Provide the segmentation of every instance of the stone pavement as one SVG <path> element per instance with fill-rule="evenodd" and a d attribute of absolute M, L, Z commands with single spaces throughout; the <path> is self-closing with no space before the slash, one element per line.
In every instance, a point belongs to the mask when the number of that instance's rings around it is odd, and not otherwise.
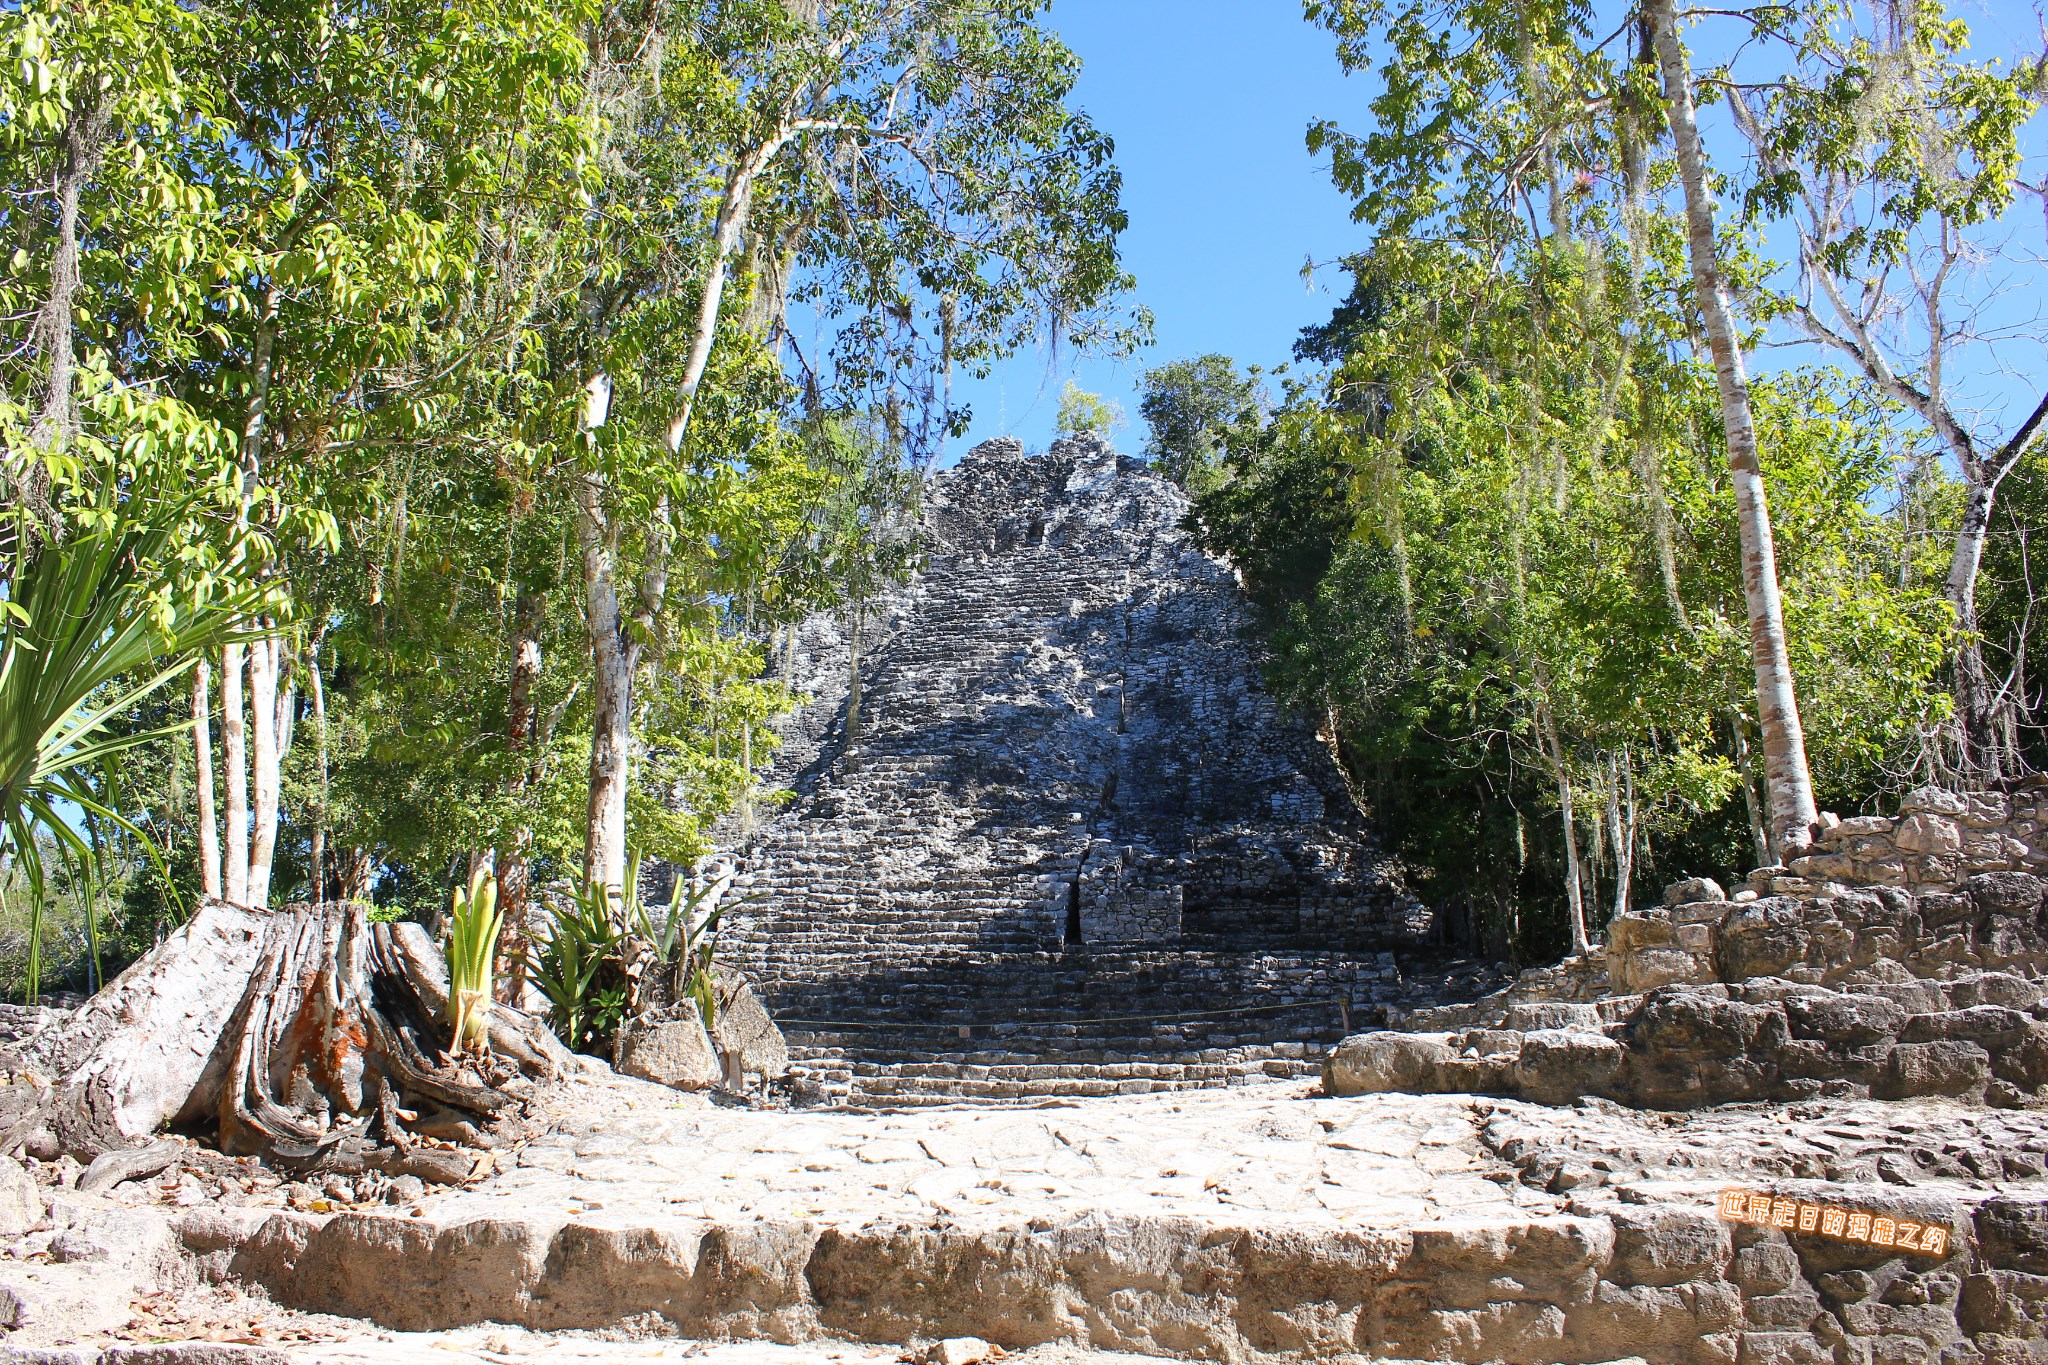
<path fill-rule="evenodd" d="M 184 1259 L 170 1280 L 269 1295 L 276 1336 L 296 1360 L 387 1360 L 419 1347 L 497 1359 L 611 1350 L 608 1340 L 663 1358 L 693 1349 L 674 1340 L 767 1340 L 810 1351 L 921 1352 L 929 1342 L 976 1336 L 1010 1350 L 1117 1351 L 1227 1361 L 1363 1358 L 1585 1363 L 1639 1356 L 1653 1364 L 1968 1365 L 2031 1358 L 2048 1312 L 2048 1113 L 1990 1110 L 1947 1101 L 1819 1101 L 1654 1114 L 1595 1100 L 1562 1109 L 1460 1094 L 1327 1098 L 1302 1081 L 1014 1107 L 873 1112 L 740 1110 L 598 1072 L 556 1097 L 550 1135 L 500 1155 L 503 1169 L 475 1185 L 394 1206 L 333 1204 L 288 1190 L 195 1191 L 179 1182 L 118 1186 L 118 1200 L 63 1193 L 55 1211 L 70 1232 L 32 1234 L 0 1262 L 0 1284 L 74 1268 L 35 1259 L 113 1218 L 158 1220 Z M 1922 1255 L 1721 1220 L 1715 1198 L 1728 1185 L 1947 1228 L 1943 1253 Z M 104 1344 L 189 1329 L 202 1317 L 174 1292 L 168 1309 L 92 1338 Z M 490 1331 L 521 1349 L 490 1353 Z"/>
<path fill-rule="evenodd" d="M 1507 1167 L 1484 1152 L 1478 1132 L 1489 1105 L 1458 1097 L 1379 1096 L 1363 1101 L 1327 1100 L 1305 1081 L 1253 1086 L 1223 1092 L 1146 1095 L 1018 1109 L 951 1107 L 911 1113 L 812 1111 L 762 1113 L 727 1108 L 618 1077 L 593 1077 L 552 1116 L 558 1130 L 521 1150 L 517 1165 L 472 1189 L 427 1200 L 426 1216 L 434 1220 L 556 1216 L 615 1224 L 653 1217 L 714 1221 L 812 1219 L 835 1223 L 1009 1225 L 1070 1218 L 1078 1212 L 1232 1221 L 1251 1216 L 1328 1226 L 1363 1223 L 1398 1226 L 1459 1214 L 1503 1217 L 1531 1208 L 1553 1211 L 1557 1201 L 1500 1179 Z"/>

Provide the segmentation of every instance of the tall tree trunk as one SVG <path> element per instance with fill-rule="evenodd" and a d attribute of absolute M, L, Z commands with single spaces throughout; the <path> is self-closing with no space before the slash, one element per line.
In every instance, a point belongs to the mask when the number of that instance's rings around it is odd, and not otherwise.
<path fill-rule="evenodd" d="M 1615 852 L 1615 877 L 1612 913 L 1617 916 L 1627 913 L 1630 908 L 1636 825 L 1636 812 L 1632 782 L 1632 764 L 1625 748 L 1619 756 L 1610 754 L 1607 814 Z"/>
<path fill-rule="evenodd" d="M 249 856 L 247 904 L 254 908 L 267 908 L 280 802 L 280 754 L 277 721 L 279 639 L 274 634 L 249 645 L 250 710 L 253 729 L 251 768 L 253 793 L 252 828 Z"/>
<path fill-rule="evenodd" d="M 586 551 L 586 612 L 593 653 L 593 723 L 585 854 L 585 878 L 616 890 L 623 888 L 626 858 L 626 802 L 630 765 L 631 682 L 640 648 L 627 636 L 608 562 L 590 569 L 591 552 Z"/>
<path fill-rule="evenodd" d="M 41 399 L 17 468 L 8 471 L 22 498 L 50 537 L 62 536 L 63 524 L 49 501 L 50 473 L 37 456 L 67 443 L 75 435 L 73 330 L 74 300 L 80 277 L 79 201 L 82 190 L 96 172 L 101 158 L 109 114 L 105 97 L 95 92 L 91 101 L 72 110 L 62 132 L 63 158 L 54 187 L 56 206 L 56 248 L 51 267 L 50 288 L 31 328 L 32 344 L 44 364 Z M 9 465 L 16 464 L 15 451 L 7 451 Z"/>
<path fill-rule="evenodd" d="M 1667 609 L 1682 632 L 1690 636 L 1693 628 L 1682 598 L 1670 506 L 1663 483 L 1661 459 L 1645 423 L 1636 443 L 1635 467 L 1649 505 L 1652 537 Z"/>
<path fill-rule="evenodd" d="M 371 894 L 374 865 L 368 849 L 352 845 L 338 872 L 342 900 L 354 902 L 367 902 Z"/>
<path fill-rule="evenodd" d="M 514 797 L 525 791 L 537 775 L 536 715 L 534 693 L 542 667 L 540 632 L 544 618 L 545 598 L 541 593 L 522 589 L 514 600 L 512 662 L 507 705 L 507 748 L 518 760 L 504 782 L 505 791 Z M 525 949 L 529 942 L 528 925 L 530 882 L 531 826 L 522 821 L 512 834 L 509 847 L 497 851 L 497 872 L 503 928 L 498 955 L 506 967 L 500 977 L 501 998 L 517 1007 L 525 995 Z"/>
<path fill-rule="evenodd" d="M 1582 862 L 1578 845 L 1573 795 L 1559 735 L 1553 715 L 1546 704 L 1541 709 L 1540 721 L 1558 791 L 1566 857 L 1565 884 L 1572 955 L 1583 956 L 1591 949 L 1586 919 Z"/>
<path fill-rule="evenodd" d="M 1696 299 L 1714 363 L 1731 478 L 1737 500 L 1745 589 L 1774 840 L 1788 857 L 1811 843 L 1817 814 L 1786 644 L 1773 538 L 1739 338 L 1718 256 L 1712 199 L 1684 50 L 1679 40 L 1672 0 L 1646 0 L 1645 15 L 1653 29 L 1684 190 L 1690 259 Z"/>
<path fill-rule="evenodd" d="M 316 639 L 309 658 L 308 679 L 315 726 L 318 802 L 311 819 L 309 880 L 312 888 L 309 898 L 314 904 L 327 900 L 326 850 L 328 830 L 330 792 L 329 745 L 323 681 L 319 659 L 320 642 Z"/>
<path fill-rule="evenodd" d="M 1963 771 L 1985 785 L 1994 784 L 2006 777 L 2013 765 L 2000 736 L 2002 707 L 1984 660 L 1975 590 L 1999 481 L 1986 478 L 1976 482 L 1969 488 L 1957 535 L 1946 589 L 1962 638 L 1955 655 L 1954 678 Z"/>
<path fill-rule="evenodd" d="M 224 646 L 222 676 L 222 755 L 225 780 L 225 845 L 224 896 L 228 902 L 246 907 L 250 904 L 249 869 L 249 839 L 248 764 L 243 697 L 245 645 L 237 643 Z"/>
<path fill-rule="evenodd" d="M 1752 770 L 1750 747 L 1739 715 L 1731 715 L 1730 721 L 1733 738 L 1734 764 L 1741 781 L 1756 867 L 1770 866 L 1776 862 L 1758 798 L 1756 776 Z"/>
<path fill-rule="evenodd" d="M 221 855 L 214 785 L 209 689 L 210 665 L 202 656 L 194 666 L 191 688 L 191 708 L 194 719 L 195 787 L 197 814 L 197 841 L 203 895 L 213 899 L 222 898 Z"/>
<path fill-rule="evenodd" d="M 593 470 L 580 476 L 576 484 L 578 511 L 576 522 L 585 592 L 585 621 L 591 649 L 593 694 L 592 745 L 589 770 L 584 877 L 590 882 L 622 891 L 626 859 L 626 800 L 630 766 L 631 684 L 640 646 L 629 633 L 615 581 L 617 535 L 604 503 L 605 486 L 602 474 Z M 612 385 L 608 375 L 599 374 L 587 386 L 582 432 L 591 441 L 607 420 Z"/>
<path fill-rule="evenodd" d="M 678 406 L 666 436 L 671 454 L 681 451 L 718 329 L 730 263 L 748 219 L 758 178 L 794 135 L 809 124 L 789 116 L 766 139 L 737 160 L 727 176 L 713 226 L 712 249 L 678 395 Z"/>

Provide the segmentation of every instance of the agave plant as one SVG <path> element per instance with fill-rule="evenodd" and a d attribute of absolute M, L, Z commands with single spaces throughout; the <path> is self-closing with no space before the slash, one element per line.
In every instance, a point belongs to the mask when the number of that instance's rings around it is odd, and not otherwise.
<path fill-rule="evenodd" d="M 600 971 L 613 956 L 623 935 L 614 913 L 611 891 L 601 882 L 582 884 L 570 900 L 549 903 L 550 930 L 537 954 L 528 951 L 528 974 L 550 1001 L 550 1017 L 557 1034 L 571 1048 L 583 1047 L 590 1039 L 594 994 Z"/>
<path fill-rule="evenodd" d="M 488 869 L 478 868 L 468 887 L 454 890 L 447 956 L 449 972 L 449 1006 L 453 1050 L 484 1049 L 493 997 L 495 951 L 502 924 L 496 880 Z"/>
<path fill-rule="evenodd" d="M 13 863 L 30 899 L 27 998 L 41 991 L 43 918 L 50 891 L 48 856 L 51 851 L 77 887 L 105 888 L 107 836 L 125 835 L 146 851 L 161 876 L 164 867 L 153 843 L 121 808 L 117 759 L 127 750 L 190 727 L 190 721 L 142 731 L 118 731 L 115 722 L 190 667 L 199 650 L 229 635 L 261 601 L 256 589 L 247 586 L 205 596 L 171 582 L 198 496 L 159 501 L 132 493 L 64 540 L 17 538 L 0 597 L 0 864 Z"/>
<path fill-rule="evenodd" d="M 636 856 L 631 884 L 641 933 L 652 942 L 657 961 L 674 968 L 677 995 L 693 999 L 707 1028 L 715 1025 L 716 995 L 711 965 L 726 893 L 735 878 L 735 868 L 723 858 L 713 864 L 708 875 L 692 875 L 687 888 L 679 878 L 660 925 L 656 925 L 650 912 L 637 904 L 637 880 L 638 860 Z"/>

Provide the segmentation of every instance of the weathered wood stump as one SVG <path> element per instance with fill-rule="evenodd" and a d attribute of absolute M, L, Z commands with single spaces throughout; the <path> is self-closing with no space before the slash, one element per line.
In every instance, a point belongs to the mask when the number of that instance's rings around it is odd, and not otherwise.
<path fill-rule="evenodd" d="M 229 1155 L 257 1155 L 294 1169 L 349 1172 L 371 1169 L 444 1181 L 466 1177 L 474 1161 L 458 1148 L 515 1133 L 540 1084 L 567 1074 L 576 1063 L 541 1021 L 505 1005 L 494 1007 L 483 1053 L 450 1053 L 445 962 L 419 925 L 371 923 L 363 906 L 339 902 L 258 912 L 209 901 L 183 926 L 62 1023 L 37 1032 L 0 1059 L 13 1079 L 0 1089 L 0 1151 L 89 1159 L 132 1148 L 170 1126 L 211 1135 Z"/>

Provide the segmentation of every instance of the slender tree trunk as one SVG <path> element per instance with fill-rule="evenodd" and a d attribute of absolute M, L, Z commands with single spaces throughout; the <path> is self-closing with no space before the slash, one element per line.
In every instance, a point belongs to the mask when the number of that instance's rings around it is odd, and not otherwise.
<path fill-rule="evenodd" d="M 1546 704 L 1541 709 L 1540 721 L 1558 791 L 1566 857 L 1565 884 L 1572 955 L 1583 956 L 1590 950 L 1583 890 L 1583 874 L 1577 836 L 1573 795 L 1559 735 L 1554 718 Z"/>
<path fill-rule="evenodd" d="M 318 787 L 318 805 L 311 818 L 309 878 L 312 888 L 309 900 L 322 904 L 327 898 L 326 848 L 328 831 L 330 788 L 329 745 L 323 681 L 319 658 L 319 643 L 316 638 L 309 660 L 308 680 L 314 720 Z"/>
<path fill-rule="evenodd" d="M 615 889 L 623 889 L 626 857 L 626 798 L 630 767 L 631 683 L 639 648 L 627 636 L 608 564 L 595 572 L 587 568 L 586 612 L 593 651 L 593 725 L 585 855 L 585 877 Z"/>
<path fill-rule="evenodd" d="M 1994 784 L 2008 775 L 2008 756 L 2000 739 L 2000 704 L 1983 657 L 1975 590 L 1998 484 L 1986 479 L 1970 487 L 1957 534 L 1947 586 L 1948 594 L 1962 638 L 1954 660 L 1957 717 L 1961 740 L 1963 771 L 1985 785 Z"/>
<path fill-rule="evenodd" d="M 1646 425 L 1636 444 L 1635 466 L 1649 506 L 1652 537 L 1667 609 L 1682 631 L 1689 636 L 1693 627 L 1682 598 L 1669 500 L 1664 487 L 1660 456 L 1653 441 L 1649 438 Z"/>
<path fill-rule="evenodd" d="M 534 695 L 542 665 L 540 634 L 546 602 L 542 594 L 522 589 L 514 600 L 512 662 L 507 708 L 507 747 L 519 760 L 505 780 L 505 790 L 514 797 L 525 791 L 536 776 L 538 746 L 535 742 L 536 717 Z M 509 847 L 501 850 L 497 859 L 499 892 L 504 926 L 498 955 L 506 967 L 499 978 L 502 998 L 517 1007 L 525 996 L 525 969 L 530 891 L 531 826 L 523 822 L 513 831 Z"/>
<path fill-rule="evenodd" d="M 62 132 L 64 154 L 54 187 L 56 203 L 56 250 L 52 261 L 49 292 L 32 325 L 32 344 L 45 363 L 41 397 L 24 452 L 6 451 L 10 478 L 16 483 L 22 498 L 50 537 L 61 537 L 64 525 L 49 501 L 50 473 L 37 457 L 66 443 L 77 433 L 73 396 L 74 347 L 73 334 L 74 299 L 80 279 L 79 197 L 99 166 L 109 116 L 106 100 L 95 92 L 91 102 L 72 110 Z"/>
<path fill-rule="evenodd" d="M 729 171 L 713 226 L 712 250 L 678 396 L 678 407 L 666 437 L 671 454 L 681 451 L 693 413 L 694 403 L 709 361 L 718 328 L 730 263 L 748 219 L 759 176 L 798 130 L 795 121 L 787 119 L 769 138 L 740 158 Z"/>
<path fill-rule="evenodd" d="M 251 763 L 253 792 L 251 837 L 248 874 L 248 906 L 267 909 L 280 800 L 279 755 L 276 708 L 279 641 L 274 634 L 249 646 L 250 711 L 253 727 Z"/>
<path fill-rule="evenodd" d="M 1615 870 L 1613 914 L 1618 916 L 1630 910 L 1635 834 L 1635 808 L 1632 783 L 1632 768 L 1625 748 L 1618 758 L 1610 753 L 1607 801 L 1607 816 L 1615 852 Z"/>
<path fill-rule="evenodd" d="M 1776 861 L 1757 795 L 1756 779 L 1752 769 L 1749 745 L 1739 716 L 1730 716 L 1733 739 L 1734 763 L 1740 778 L 1757 868 L 1773 865 Z"/>
<path fill-rule="evenodd" d="M 1678 34 L 1672 0 L 1646 0 L 1645 15 L 1653 29 L 1684 190 L 1694 290 L 1714 362 L 1730 472 L 1738 508 L 1744 579 L 1774 840 L 1788 856 L 1810 844 L 1817 815 L 1786 643 L 1772 532 L 1739 336 L 1719 262 L 1713 206 L 1685 56 Z"/>
<path fill-rule="evenodd" d="M 592 747 L 589 770 L 584 877 L 591 883 L 623 890 L 626 858 L 626 796 L 630 770 L 631 684 L 640 649 L 629 633 L 615 581 L 616 536 L 605 505 L 603 475 L 592 470 L 577 479 L 577 527 L 585 592 L 585 621 L 591 649 L 593 694 Z M 585 438 L 593 440 L 606 421 L 612 386 L 608 375 L 599 374 L 587 385 L 583 427 Z"/>
<path fill-rule="evenodd" d="M 237 643 L 223 647 L 222 690 L 222 759 L 226 785 L 224 894 L 226 901 L 245 907 L 250 904 L 249 869 L 249 840 L 248 763 L 243 698 L 245 645 Z"/>
<path fill-rule="evenodd" d="M 210 664 L 203 656 L 194 666 L 191 690 L 191 707 L 194 720 L 195 776 L 198 834 L 197 842 L 203 895 L 213 899 L 222 897 L 221 858 L 217 812 L 215 802 L 209 690 Z"/>

